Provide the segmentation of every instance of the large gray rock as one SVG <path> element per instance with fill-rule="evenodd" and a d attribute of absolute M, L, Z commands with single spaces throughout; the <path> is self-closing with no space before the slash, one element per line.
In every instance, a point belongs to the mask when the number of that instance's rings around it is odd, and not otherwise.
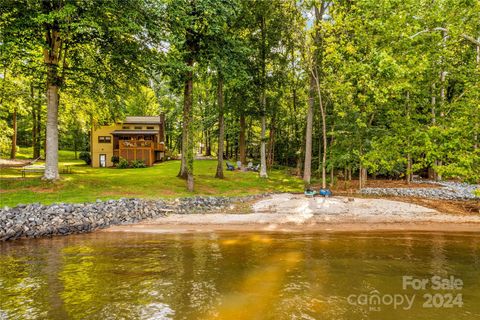
<path fill-rule="evenodd" d="M 217 197 L 203 197 L 181 198 L 171 201 L 135 199 L 124 199 L 103 201 L 99 200 L 93 203 L 73 204 L 66 204 L 62 203 L 49 205 L 42 205 L 38 203 L 26 205 L 22 204 L 12 208 L 0 209 L 0 241 L 11 240 L 26 237 L 37 237 L 88 232 L 118 224 L 125 224 L 134 223 L 146 219 L 164 216 L 170 213 L 196 213 L 207 212 L 225 208 L 235 201 L 249 201 L 266 195 L 258 195 L 239 198 Z"/>

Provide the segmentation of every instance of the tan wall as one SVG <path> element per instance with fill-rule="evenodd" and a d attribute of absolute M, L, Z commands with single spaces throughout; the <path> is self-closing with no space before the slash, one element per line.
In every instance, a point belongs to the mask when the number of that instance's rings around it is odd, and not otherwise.
<path fill-rule="evenodd" d="M 92 132 L 92 144 L 91 149 L 92 163 L 92 167 L 100 167 L 100 163 L 99 159 L 101 154 L 106 154 L 106 159 L 107 167 L 113 166 L 113 163 L 111 162 L 111 158 L 113 155 L 113 135 L 110 134 L 112 131 L 120 129 L 122 125 L 103 126 L 96 129 Z M 111 136 L 111 143 L 98 143 L 98 136 Z"/>
<path fill-rule="evenodd" d="M 100 154 L 105 154 L 107 167 L 114 166 L 110 159 L 113 155 L 113 142 L 114 138 L 110 133 L 115 130 L 135 130 L 135 127 L 141 126 L 141 130 L 159 130 L 159 124 L 131 124 L 125 123 L 123 124 L 116 124 L 108 126 L 102 126 L 96 129 L 92 132 L 91 151 L 92 163 L 92 167 L 100 167 Z M 111 136 L 111 143 L 98 143 L 98 136 Z M 128 129 L 123 129 L 124 125 L 130 128 Z M 154 127 L 154 129 L 147 129 L 147 125 L 149 127 Z M 157 141 L 159 141 L 159 134 L 157 134 Z"/>

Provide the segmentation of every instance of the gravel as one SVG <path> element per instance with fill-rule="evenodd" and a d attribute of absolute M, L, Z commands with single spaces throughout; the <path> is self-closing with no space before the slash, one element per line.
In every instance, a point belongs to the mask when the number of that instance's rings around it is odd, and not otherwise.
<path fill-rule="evenodd" d="M 474 194 L 474 190 L 480 189 L 480 185 L 473 185 L 465 183 L 443 181 L 439 182 L 426 180 L 417 180 L 413 183 L 427 183 L 439 185 L 439 188 L 364 188 L 361 190 L 361 194 L 382 196 L 386 195 L 395 196 L 406 196 L 426 198 L 449 200 L 480 200 L 480 198 Z"/>

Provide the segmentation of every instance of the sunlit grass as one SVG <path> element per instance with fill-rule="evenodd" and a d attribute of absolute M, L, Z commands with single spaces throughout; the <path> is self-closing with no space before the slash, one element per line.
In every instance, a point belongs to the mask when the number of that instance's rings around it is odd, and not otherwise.
<path fill-rule="evenodd" d="M 90 202 L 99 199 L 103 200 L 127 197 L 150 198 L 166 198 L 202 195 L 238 196 L 277 191 L 282 192 L 299 192 L 304 188 L 301 180 L 288 174 L 285 170 L 270 170 L 268 179 L 262 179 L 254 172 L 225 171 L 225 179 L 221 180 L 214 178 L 217 163 L 213 160 L 197 160 L 194 165 L 195 185 L 195 191 L 191 193 L 187 191 L 185 181 L 177 177 L 180 161 L 170 161 L 158 164 L 152 167 L 140 169 L 93 168 L 85 165 L 81 160 L 75 160 L 72 151 L 60 151 L 60 166 L 70 165 L 72 169 L 72 174 L 61 174 L 61 180 L 53 183 L 42 181 L 40 173 L 27 173 L 27 178 L 21 179 L 21 168 L 11 168 L 1 169 L 0 178 L 0 206 L 11 206 L 36 202 L 47 204 L 55 202 Z M 21 154 L 31 158 L 30 151 L 21 150 Z"/>

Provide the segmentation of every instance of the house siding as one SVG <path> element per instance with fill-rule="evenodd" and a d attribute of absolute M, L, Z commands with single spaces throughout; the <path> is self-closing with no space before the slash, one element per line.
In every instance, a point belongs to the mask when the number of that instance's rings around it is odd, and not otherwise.
<path fill-rule="evenodd" d="M 107 167 L 113 166 L 111 159 L 113 155 L 113 135 L 110 134 L 115 130 L 121 129 L 121 125 L 117 125 L 105 126 L 100 127 L 96 129 L 92 133 L 92 144 L 91 149 L 92 163 L 92 167 L 100 167 L 100 162 L 99 160 L 100 154 L 106 154 L 106 163 Z M 98 136 L 111 136 L 111 143 L 98 143 Z"/>
<path fill-rule="evenodd" d="M 157 137 L 157 141 L 161 141 L 163 140 L 159 131 L 162 129 L 159 124 L 137 123 L 130 123 L 127 122 L 123 123 L 118 123 L 113 125 L 101 126 L 92 130 L 91 137 L 91 149 L 92 167 L 100 167 L 100 154 L 106 154 L 106 166 L 109 167 L 113 166 L 111 159 L 114 154 L 114 137 L 111 133 L 116 130 L 128 131 L 129 130 L 133 131 L 141 127 L 141 130 L 154 130 L 158 132 Z M 110 143 L 99 143 L 99 137 L 101 136 L 110 137 Z M 132 153 L 133 150 L 128 151 L 124 150 L 123 157 L 130 161 L 134 158 L 128 156 L 128 152 Z M 136 155 L 142 154 L 142 157 L 146 157 L 143 150 L 138 150 Z M 155 156 L 153 153 L 151 159 L 155 160 Z M 124 127 L 129 127 L 128 129 L 124 129 Z"/>

